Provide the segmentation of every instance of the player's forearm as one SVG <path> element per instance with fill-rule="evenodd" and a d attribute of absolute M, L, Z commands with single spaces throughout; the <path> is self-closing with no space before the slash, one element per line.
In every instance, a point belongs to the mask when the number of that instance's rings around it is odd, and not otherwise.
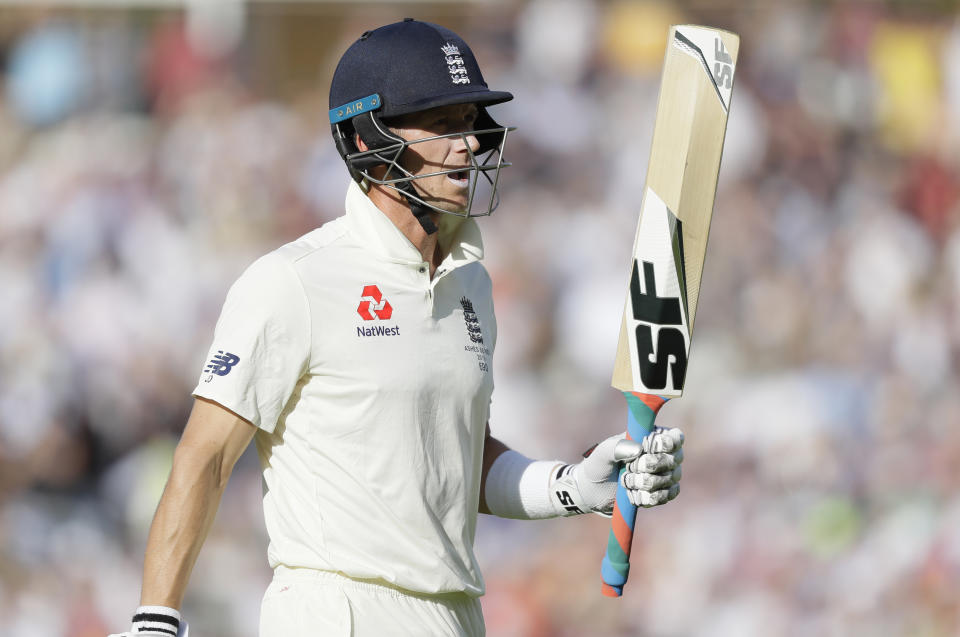
<path fill-rule="evenodd" d="M 221 460 L 215 456 L 198 460 L 192 457 L 178 457 L 187 453 L 178 449 L 178 455 L 150 529 L 145 556 L 141 604 L 180 608 L 188 581 L 199 552 L 213 522 L 228 476 L 224 474 Z"/>

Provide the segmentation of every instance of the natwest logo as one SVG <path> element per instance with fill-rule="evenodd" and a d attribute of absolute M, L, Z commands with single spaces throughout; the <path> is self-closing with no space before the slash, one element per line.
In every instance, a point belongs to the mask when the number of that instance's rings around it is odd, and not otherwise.
<path fill-rule="evenodd" d="M 391 319 L 392 314 L 392 307 L 387 300 L 383 297 L 381 292 L 376 285 L 366 285 L 362 291 L 362 299 L 357 309 L 358 314 L 366 321 L 376 320 L 374 319 L 385 320 Z"/>

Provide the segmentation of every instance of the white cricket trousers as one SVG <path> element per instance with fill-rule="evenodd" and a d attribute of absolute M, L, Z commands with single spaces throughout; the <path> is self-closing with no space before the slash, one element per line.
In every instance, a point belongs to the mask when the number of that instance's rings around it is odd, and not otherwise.
<path fill-rule="evenodd" d="M 275 570 L 274 577 L 263 598 L 260 622 L 260 637 L 403 637 L 411 636 L 448 637 L 481 637 L 486 634 L 479 600 L 460 593 L 436 595 L 418 595 L 382 585 L 354 580 L 332 572 L 279 566 Z"/>

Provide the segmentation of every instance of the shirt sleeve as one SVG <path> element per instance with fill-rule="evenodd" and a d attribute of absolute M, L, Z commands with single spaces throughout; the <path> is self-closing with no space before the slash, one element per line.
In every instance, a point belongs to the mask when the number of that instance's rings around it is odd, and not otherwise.
<path fill-rule="evenodd" d="M 234 412 L 265 431 L 271 433 L 300 379 L 309 368 L 310 340 L 309 306 L 299 277 L 292 264 L 277 253 L 271 253 L 254 262 L 230 288 L 216 326 L 214 337 L 205 365 L 193 395 L 213 401 Z"/>

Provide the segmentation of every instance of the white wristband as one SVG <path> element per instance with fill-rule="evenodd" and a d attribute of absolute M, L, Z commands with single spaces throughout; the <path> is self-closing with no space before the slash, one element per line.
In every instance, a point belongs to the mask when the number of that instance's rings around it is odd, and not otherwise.
<path fill-rule="evenodd" d="M 181 617 L 178 610 L 163 606 L 139 606 L 136 611 L 133 618 L 131 633 L 136 634 L 141 633 L 168 634 L 172 637 L 177 637 Z"/>
<path fill-rule="evenodd" d="M 518 519 L 542 519 L 556 517 L 561 515 L 551 498 L 550 485 L 554 478 L 553 473 L 564 464 L 559 461 L 534 461 L 513 450 L 507 450 L 496 459 L 487 474 L 484 494 L 487 506 L 491 513 L 500 517 Z"/>

